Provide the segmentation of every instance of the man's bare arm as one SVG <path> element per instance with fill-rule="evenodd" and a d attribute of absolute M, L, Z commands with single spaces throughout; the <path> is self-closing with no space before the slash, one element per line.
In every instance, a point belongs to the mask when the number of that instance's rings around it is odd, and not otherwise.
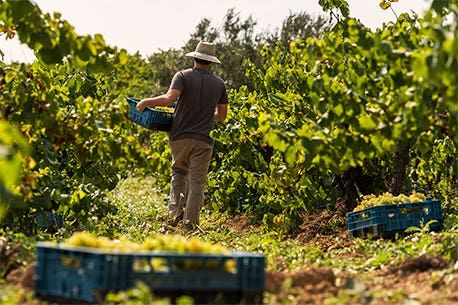
<path fill-rule="evenodd" d="M 228 106 L 228 104 L 218 104 L 216 108 L 215 109 L 214 118 L 215 120 L 220 122 L 225 120 L 227 116 Z"/>
<path fill-rule="evenodd" d="M 158 96 L 150 98 L 143 99 L 137 104 L 137 108 L 139 111 L 143 111 L 146 107 L 163 106 L 168 106 L 177 101 L 181 94 L 181 91 L 175 89 L 171 89 L 165 94 Z"/>

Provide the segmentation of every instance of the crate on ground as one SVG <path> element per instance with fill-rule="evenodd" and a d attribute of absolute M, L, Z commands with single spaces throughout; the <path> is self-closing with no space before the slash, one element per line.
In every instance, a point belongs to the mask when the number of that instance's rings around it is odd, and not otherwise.
<path fill-rule="evenodd" d="M 365 237 L 369 236 L 376 237 L 384 237 L 393 236 L 397 233 L 403 233 L 408 227 L 418 227 L 434 220 L 430 225 L 431 230 L 440 230 L 442 227 L 442 215 L 440 201 L 434 200 L 430 200 L 421 202 L 384 205 L 371 207 L 360 211 L 347 213 L 348 229 L 352 237 Z"/>
<path fill-rule="evenodd" d="M 189 295 L 196 298 L 201 302 L 213 302 L 213 297 L 222 296 L 225 303 L 261 303 L 264 286 L 264 279 L 265 257 L 261 254 L 238 252 L 227 254 L 199 254 L 150 251 L 146 252 L 128 253 L 112 252 L 100 249 L 77 247 L 71 247 L 49 243 L 37 243 L 36 290 L 38 295 L 46 297 L 54 297 L 93 303 L 102 300 L 105 294 L 110 291 L 126 290 L 133 287 L 137 281 L 141 281 L 150 286 L 153 292 L 157 295 L 176 297 L 183 295 Z"/>
<path fill-rule="evenodd" d="M 173 113 L 147 107 L 142 111 L 137 110 L 136 106 L 140 100 L 132 97 L 126 97 L 130 107 L 129 114 L 130 120 L 138 124 L 151 130 L 164 131 L 170 131 L 173 119 Z"/>

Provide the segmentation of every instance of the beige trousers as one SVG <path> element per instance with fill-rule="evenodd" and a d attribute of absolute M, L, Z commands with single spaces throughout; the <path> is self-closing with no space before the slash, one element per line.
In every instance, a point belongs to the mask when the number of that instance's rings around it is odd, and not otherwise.
<path fill-rule="evenodd" d="M 169 212 L 171 217 L 178 218 L 182 217 L 186 225 L 193 225 L 199 223 L 199 214 L 204 202 L 204 189 L 209 166 L 212 154 L 212 145 L 195 139 L 181 139 L 171 142 L 172 157 L 172 163 L 171 198 L 169 206 Z"/>

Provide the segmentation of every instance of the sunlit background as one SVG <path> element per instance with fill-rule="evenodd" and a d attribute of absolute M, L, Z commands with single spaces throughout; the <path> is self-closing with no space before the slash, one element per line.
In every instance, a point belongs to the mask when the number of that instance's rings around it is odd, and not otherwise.
<path fill-rule="evenodd" d="M 323 13 L 317 0 L 224 0 L 217 1 L 207 0 L 194 1 L 162 0 L 136 0 L 124 1 L 102 0 L 35 0 L 44 12 L 58 12 L 75 27 L 79 34 L 90 34 L 101 33 L 109 44 L 127 49 L 131 53 L 139 52 L 143 55 L 147 55 L 162 49 L 179 48 L 186 42 L 198 23 L 204 18 L 210 19 L 215 26 L 219 25 L 223 17 L 230 8 L 235 8 L 242 18 L 246 18 L 251 15 L 257 22 L 257 30 L 261 31 L 266 29 L 273 30 L 281 26 L 282 21 L 291 13 L 304 11 L 314 16 Z M 394 12 L 390 9 L 384 11 L 379 8 L 379 0 L 349 0 L 351 14 L 369 27 L 376 28 L 386 22 L 395 21 L 395 14 L 406 12 L 415 12 L 421 15 L 424 10 L 429 7 L 430 1 L 424 0 L 400 0 L 392 5 Z M 32 51 L 26 46 L 21 44 L 15 39 L 7 41 L 1 36 L 0 41 L 0 48 L 5 54 L 4 58 L 5 62 L 18 61 L 30 62 L 35 58 Z"/>

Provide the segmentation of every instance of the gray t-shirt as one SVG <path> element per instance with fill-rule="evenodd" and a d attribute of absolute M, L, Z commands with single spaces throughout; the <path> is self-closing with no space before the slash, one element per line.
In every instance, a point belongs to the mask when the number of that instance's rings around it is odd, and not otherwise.
<path fill-rule="evenodd" d="M 174 76 L 169 89 L 174 89 L 179 90 L 181 94 L 176 107 L 172 126 L 169 137 L 172 141 L 185 138 L 191 138 L 203 141 L 212 145 L 212 140 L 209 135 L 214 126 L 214 114 L 217 104 L 228 104 L 228 99 L 224 81 L 220 78 L 208 71 L 194 68 L 177 72 Z"/>

